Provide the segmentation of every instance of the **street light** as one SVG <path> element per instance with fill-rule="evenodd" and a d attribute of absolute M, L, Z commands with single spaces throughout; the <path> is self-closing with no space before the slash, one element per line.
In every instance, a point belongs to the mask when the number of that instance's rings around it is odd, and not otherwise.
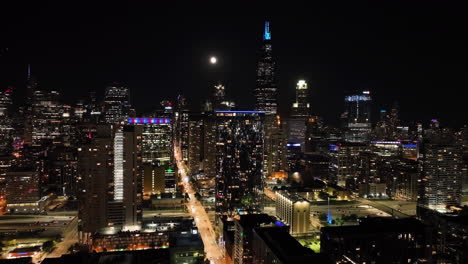
<path fill-rule="evenodd" d="M 217 58 L 215 56 L 211 56 L 213 57 L 210 57 L 210 63 L 212 64 L 216 64 L 217 62 Z"/>

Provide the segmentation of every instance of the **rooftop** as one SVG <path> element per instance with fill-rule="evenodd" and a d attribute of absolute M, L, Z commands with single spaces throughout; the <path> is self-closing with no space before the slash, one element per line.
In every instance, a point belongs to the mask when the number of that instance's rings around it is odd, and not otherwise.
<path fill-rule="evenodd" d="M 325 255 L 321 254 L 317 254 L 308 248 L 304 247 L 283 228 L 273 227 L 264 227 L 260 228 L 255 228 L 254 231 L 265 243 L 278 258 L 284 263 L 292 263 L 296 264 L 303 263 L 329 263 L 330 260 Z"/>

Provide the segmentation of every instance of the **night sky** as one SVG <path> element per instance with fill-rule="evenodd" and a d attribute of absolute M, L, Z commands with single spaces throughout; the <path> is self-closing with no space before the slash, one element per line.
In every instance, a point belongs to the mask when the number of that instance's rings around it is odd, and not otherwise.
<path fill-rule="evenodd" d="M 343 97 L 347 91 L 369 89 L 374 99 L 374 111 L 389 107 L 398 100 L 403 119 L 427 121 L 438 117 L 443 125 L 460 126 L 466 123 L 467 83 L 467 43 L 466 13 L 461 1 L 441 1 L 432 3 L 427 1 L 391 1 L 392 5 L 360 4 L 344 5 L 340 2 L 308 6 L 284 2 L 279 6 L 253 6 L 246 3 L 236 6 L 147 6 L 119 5 L 112 1 L 109 5 L 87 5 L 80 1 L 81 5 L 47 4 L 3 8 L 1 28 L 0 86 L 12 85 L 17 88 L 19 97 L 24 93 L 27 64 L 31 62 L 33 74 L 37 77 L 42 88 L 60 90 L 66 103 L 72 103 L 78 98 L 85 98 L 88 91 L 95 90 L 102 94 L 105 86 L 112 81 L 123 81 L 132 91 L 133 104 L 140 113 L 159 107 L 159 102 L 165 98 L 173 100 L 179 92 L 188 98 L 192 108 L 196 110 L 208 94 L 212 85 L 219 80 L 225 84 L 228 94 L 242 109 L 253 108 L 256 62 L 265 19 L 271 21 L 273 47 L 278 65 L 280 111 L 286 115 L 294 97 L 295 84 L 299 78 L 306 79 L 309 84 L 313 112 L 323 116 L 327 123 L 336 124 L 343 109 Z M 215 68 L 208 63 L 209 55 L 216 55 L 220 62 Z"/>

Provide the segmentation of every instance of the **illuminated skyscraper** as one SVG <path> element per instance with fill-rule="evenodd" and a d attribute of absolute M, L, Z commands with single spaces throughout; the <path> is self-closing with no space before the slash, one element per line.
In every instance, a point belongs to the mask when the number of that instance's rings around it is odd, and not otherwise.
<path fill-rule="evenodd" d="M 90 237 L 90 235 L 108 226 L 109 222 L 108 217 L 108 204 L 113 199 L 111 190 L 112 188 L 114 165 L 113 158 L 113 143 L 111 126 L 100 125 L 98 126 L 96 135 L 90 143 L 84 145 L 78 149 L 78 182 L 80 190 L 78 197 L 80 202 L 78 214 L 79 220 L 78 228 L 81 242 L 86 242 Z"/>
<path fill-rule="evenodd" d="M 306 200 L 300 196 L 296 194 L 292 194 L 286 191 L 280 191 L 276 193 L 276 212 L 277 216 L 283 220 L 285 224 L 290 226 L 289 233 L 296 235 L 301 234 L 305 234 L 310 232 L 310 208 L 311 204 Z"/>
<path fill-rule="evenodd" d="M 371 99 L 369 91 L 363 91 L 362 94 L 352 95 L 345 97 L 345 111 L 343 117 L 345 120 L 345 134 L 344 139 L 348 142 L 356 142 L 363 143 L 368 142 L 371 130 L 370 110 Z"/>
<path fill-rule="evenodd" d="M 288 120 L 288 126 L 287 124 L 288 132 L 288 144 L 300 144 L 302 153 L 305 149 L 307 124 L 307 120 L 310 114 L 310 105 L 308 102 L 308 88 L 307 83 L 303 80 L 299 80 L 296 87 L 296 100 L 293 104 L 291 110 L 291 116 Z"/>
<path fill-rule="evenodd" d="M 11 149 L 13 128 L 12 119 L 11 107 L 12 103 L 12 98 L 13 88 L 9 87 L 4 89 L 0 89 L 0 154 L 4 154 L 9 153 Z"/>
<path fill-rule="evenodd" d="M 260 56 L 257 67 L 257 84 L 254 93 L 256 100 L 256 110 L 263 111 L 267 114 L 277 114 L 277 87 L 275 77 L 276 66 L 272 55 L 271 34 L 269 26 L 269 22 L 265 22 L 265 26 L 263 38 L 263 44 L 261 49 Z"/>
<path fill-rule="evenodd" d="M 128 88 L 115 82 L 106 88 L 104 103 L 104 121 L 109 124 L 118 123 L 126 119 L 130 110 L 130 94 Z"/>
<path fill-rule="evenodd" d="M 128 125 L 117 129 L 114 138 L 114 187 L 113 200 L 115 204 L 121 204 L 123 211 L 123 221 L 122 225 L 124 230 L 133 230 L 137 229 L 141 226 L 142 214 L 141 204 L 142 202 L 142 179 L 141 148 L 142 128 L 139 126 L 132 126 Z"/>
<path fill-rule="evenodd" d="M 276 63 L 273 57 L 269 22 L 267 21 L 264 28 L 263 41 L 257 66 L 257 81 L 254 93 L 256 100 L 256 110 L 265 112 L 264 127 L 265 152 L 263 173 L 267 176 L 271 176 L 274 172 L 284 170 L 285 164 L 285 139 L 279 115 L 277 117 L 277 94 L 276 71 Z"/>
<path fill-rule="evenodd" d="M 167 168 L 172 164 L 172 133 L 173 129 L 172 119 L 168 118 L 163 118 L 150 117 L 146 118 L 127 118 L 127 125 L 142 126 L 142 162 L 146 164 L 151 164 L 162 167 Z"/>
<path fill-rule="evenodd" d="M 164 192 L 164 186 L 165 171 L 172 168 L 172 140 L 173 136 L 172 119 L 168 118 L 158 118 L 151 117 L 146 118 L 128 118 L 126 124 L 141 128 L 141 147 L 143 182 L 143 192 L 145 196 L 145 199 L 149 199 L 151 195 Z"/>
<path fill-rule="evenodd" d="M 188 161 L 188 151 L 189 145 L 188 147 L 189 135 L 189 111 L 186 99 L 184 96 L 180 95 L 178 96 L 177 111 L 175 116 L 176 120 L 175 128 L 176 138 L 177 142 L 180 146 L 183 161 Z"/>
<path fill-rule="evenodd" d="M 259 192 L 262 192 L 262 174 L 264 153 L 263 144 L 264 136 L 263 129 L 264 113 L 256 111 L 217 111 L 216 114 L 216 161 L 216 170 L 217 174 L 216 189 L 216 212 L 222 214 L 235 214 L 236 209 L 258 209 L 259 205 Z"/>
<path fill-rule="evenodd" d="M 308 101 L 308 87 L 307 83 L 303 80 L 299 80 L 296 87 L 296 100 L 294 103 L 293 102 L 291 115 L 295 117 L 308 117 L 310 114 L 310 105 Z"/>
<path fill-rule="evenodd" d="M 460 205 L 461 199 L 463 169 L 462 158 L 462 150 L 461 145 L 457 144 L 451 132 L 434 129 L 437 130 L 427 138 L 423 144 L 422 173 L 422 186 L 419 198 L 419 203 L 431 209 L 445 211 L 447 206 Z"/>
<path fill-rule="evenodd" d="M 32 116 L 31 122 L 32 128 L 32 145 L 41 146 L 46 141 L 56 144 L 62 143 L 61 137 L 63 134 L 63 118 L 67 116 L 69 117 L 69 112 L 59 101 L 60 94 L 56 91 L 35 90 L 33 93 Z"/>

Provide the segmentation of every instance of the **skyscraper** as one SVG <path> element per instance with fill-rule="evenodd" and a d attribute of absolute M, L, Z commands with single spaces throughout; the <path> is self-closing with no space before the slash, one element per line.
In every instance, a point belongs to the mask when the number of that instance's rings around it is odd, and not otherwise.
<path fill-rule="evenodd" d="M 293 104 L 291 110 L 291 116 L 288 120 L 288 143 L 293 144 L 300 144 L 302 153 L 305 151 L 306 134 L 307 126 L 306 127 L 307 119 L 310 114 L 310 105 L 308 102 L 308 88 L 307 83 L 303 80 L 299 80 L 296 87 L 296 100 Z"/>
<path fill-rule="evenodd" d="M 131 126 L 127 125 L 117 129 L 115 133 L 114 140 L 114 202 L 122 204 L 123 210 L 123 221 L 122 226 L 124 230 L 134 230 L 141 228 L 142 212 L 141 204 L 142 202 L 142 179 L 141 148 L 142 128 L 138 126 Z"/>
<path fill-rule="evenodd" d="M 180 146 L 181 150 L 182 158 L 184 161 L 188 161 L 188 151 L 189 145 L 188 147 L 189 135 L 189 112 L 187 102 L 185 97 L 181 95 L 178 96 L 177 111 L 175 117 L 176 122 L 175 127 L 176 138 L 177 142 Z"/>
<path fill-rule="evenodd" d="M 13 127 L 11 115 L 12 97 L 13 89 L 11 86 L 6 88 L 0 89 L 0 154 L 6 154 L 10 152 L 11 148 L 12 141 Z"/>
<path fill-rule="evenodd" d="M 262 191 L 263 147 L 263 142 L 264 136 L 263 129 L 264 113 L 256 111 L 216 111 L 216 127 L 217 131 L 216 136 L 216 170 L 217 174 L 216 193 L 216 212 L 220 214 L 235 214 L 235 210 L 240 209 L 257 209 L 259 206 L 259 197 L 258 193 Z"/>
<path fill-rule="evenodd" d="M 371 111 L 370 107 L 371 99 L 369 91 L 363 91 L 362 94 L 350 95 L 345 97 L 345 111 L 343 116 L 345 123 L 345 134 L 344 139 L 348 142 L 353 142 L 366 143 L 369 139 L 371 128 L 370 111 Z"/>
<path fill-rule="evenodd" d="M 142 162 L 146 164 L 151 164 L 167 168 L 172 164 L 172 138 L 173 124 L 172 119 L 168 118 L 154 117 L 142 118 L 136 117 L 138 118 L 127 118 L 127 125 L 140 126 L 142 131 Z"/>
<path fill-rule="evenodd" d="M 461 195 L 463 168 L 461 146 L 457 144 L 452 134 L 448 131 L 444 131 L 441 129 L 432 134 L 427 138 L 423 144 L 422 175 L 422 185 L 421 192 L 419 196 L 419 204 L 429 208 L 429 209 L 445 211 L 448 206 L 459 205 L 461 201 Z"/>
<path fill-rule="evenodd" d="M 269 26 L 269 22 L 265 22 L 265 25 L 263 39 L 263 44 L 260 53 L 260 57 L 258 61 L 257 68 L 257 84 L 254 93 L 256 100 L 256 110 L 263 111 L 267 114 L 277 114 L 277 87 L 275 77 L 276 66 L 272 55 L 271 34 Z"/>
<path fill-rule="evenodd" d="M 277 117 L 277 94 L 276 71 L 276 63 L 273 57 L 271 39 L 271 34 L 268 21 L 267 21 L 264 28 L 263 41 L 257 66 L 257 83 L 254 93 L 256 100 L 256 110 L 265 112 L 264 127 L 265 152 L 263 172 L 265 176 L 270 176 L 276 171 L 284 170 L 285 164 L 285 144 L 284 135 L 279 114 Z"/>
<path fill-rule="evenodd" d="M 84 145 L 78 149 L 78 181 L 81 189 L 78 197 L 80 202 L 78 214 L 79 218 L 79 230 L 80 240 L 85 243 L 89 239 L 91 234 L 98 231 L 103 228 L 107 227 L 109 223 L 108 216 L 108 205 L 112 198 L 112 188 L 114 164 L 113 159 L 113 143 L 111 126 L 103 125 L 98 126 L 96 135 L 90 143 Z"/>
<path fill-rule="evenodd" d="M 308 101 L 308 86 L 305 80 L 299 80 L 296 87 L 296 100 L 294 103 L 293 102 L 291 115 L 295 117 L 308 117 L 310 114 L 310 105 Z"/>
<path fill-rule="evenodd" d="M 130 96 L 128 88 L 116 82 L 115 82 L 106 88 L 104 100 L 104 121 L 110 124 L 114 123 L 118 123 L 126 119 L 130 110 Z"/>

